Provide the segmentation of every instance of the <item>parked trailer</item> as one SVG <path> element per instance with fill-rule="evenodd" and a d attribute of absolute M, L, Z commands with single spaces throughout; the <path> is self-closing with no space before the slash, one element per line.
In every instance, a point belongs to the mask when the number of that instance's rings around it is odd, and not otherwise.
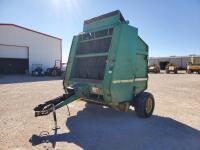
<path fill-rule="evenodd" d="M 147 89 L 148 77 L 147 73 L 148 71 L 148 46 L 138 35 L 138 29 L 132 26 L 128 25 L 128 21 L 125 20 L 120 11 L 115 11 L 110 13 L 84 21 L 84 27 L 83 32 L 73 37 L 73 39 L 69 55 L 66 73 L 63 83 L 65 94 L 55 99 L 51 100 L 39 105 L 34 109 L 36 117 L 46 115 L 78 99 L 81 99 L 85 101 L 101 105 L 105 105 L 121 111 L 128 111 L 130 106 L 134 106 L 137 115 L 144 118 L 149 117 L 152 115 L 154 108 L 154 99 L 153 95 L 147 92 L 143 92 Z"/>

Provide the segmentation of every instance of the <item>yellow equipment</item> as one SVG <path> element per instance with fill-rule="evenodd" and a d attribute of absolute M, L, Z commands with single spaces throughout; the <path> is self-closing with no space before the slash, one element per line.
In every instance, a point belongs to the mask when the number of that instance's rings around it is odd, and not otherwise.
<path fill-rule="evenodd" d="M 200 74 L 200 64 L 197 64 L 197 60 L 196 57 L 191 57 L 191 63 L 190 61 L 187 65 L 187 73 L 190 74 L 194 72 L 196 72 Z"/>
<path fill-rule="evenodd" d="M 166 65 L 165 70 L 167 74 L 171 72 L 175 73 L 176 75 L 178 71 L 178 69 L 177 65 L 173 63 L 168 63 L 170 64 Z"/>

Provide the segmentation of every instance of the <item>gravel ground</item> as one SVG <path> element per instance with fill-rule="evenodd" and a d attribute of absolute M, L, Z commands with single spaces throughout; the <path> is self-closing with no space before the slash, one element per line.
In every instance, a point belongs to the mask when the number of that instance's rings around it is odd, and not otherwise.
<path fill-rule="evenodd" d="M 63 108 L 57 111 L 58 123 L 61 128 L 55 131 L 51 129 L 54 127 L 52 115 L 36 118 L 34 116 L 33 108 L 40 103 L 60 95 L 63 93 L 62 84 L 62 80 L 55 78 L 42 77 L 37 78 L 25 76 L 0 76 L 0 138 L 0 150 L 28 150 L 32 149 L 37 150 L 43 149 L 72 150 L 86 149 L 87 150 L 109 150 L 113 149 L 124 150 L 169 150 L 173 149 L 186 150 L 200 150 L 200 75 L 192 74 L 193 75 L 181 74 L 149 74 L 149 86 L 148 91 L 154 94 L 156 105 L 154 114 L 151 118 L 143 119 L 137 117 L 134 111 L 125 112 L 119 112 L 109 108 L 86 104 L 85 102 L 79 101 L 74 102 L 69 105 L 71 114 L 70 118 L 67 112 L 67 108 Z"/>

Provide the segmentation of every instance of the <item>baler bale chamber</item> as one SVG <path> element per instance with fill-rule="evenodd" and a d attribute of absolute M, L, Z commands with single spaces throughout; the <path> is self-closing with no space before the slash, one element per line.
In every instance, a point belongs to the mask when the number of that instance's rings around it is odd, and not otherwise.
<path fill-rule="evenodd" d="M 34 109 L 36 116 L 46 115 L 53 111 L 53 107 L 57 109 L 78 99 L 81 99 L 88 102 L 108 106 L 121 111 L 128 111 L 130 106 L 134 107 L 137 115 L 143 117 L 150 117 L 154 109 L 154 99 L 153 95 L 147 92 L 143 92 L 147 89 L 148 77 L 148 46 L 138 35 L 138 29 L 129 25 L 129 22 L 125 20 L 120 11 L 118 10 L 107 14 L 84 21 L 84 25 L 83 32 L 74 36 L 69 54 L 66 73 L 63 82 L 64 89 L 66 94 L 53 100 L 51 100 L 43 104 L 39 105 Z"/>

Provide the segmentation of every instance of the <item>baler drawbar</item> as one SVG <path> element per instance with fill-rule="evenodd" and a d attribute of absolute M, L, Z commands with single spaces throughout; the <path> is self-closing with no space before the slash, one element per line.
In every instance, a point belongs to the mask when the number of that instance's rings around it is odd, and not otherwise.
<path fill-rule="evenodd" d="M 35 107 L 34 109 L 35 113 L 35 117 L 40 116 L 42 116 L 47 115 L 55 110 L 60 108 L 77 99 L 77 96 L 75 94 L 75 90 L 72 88 L 68 88 L 68 93 L 51 100 L 48 101 Z"/>

